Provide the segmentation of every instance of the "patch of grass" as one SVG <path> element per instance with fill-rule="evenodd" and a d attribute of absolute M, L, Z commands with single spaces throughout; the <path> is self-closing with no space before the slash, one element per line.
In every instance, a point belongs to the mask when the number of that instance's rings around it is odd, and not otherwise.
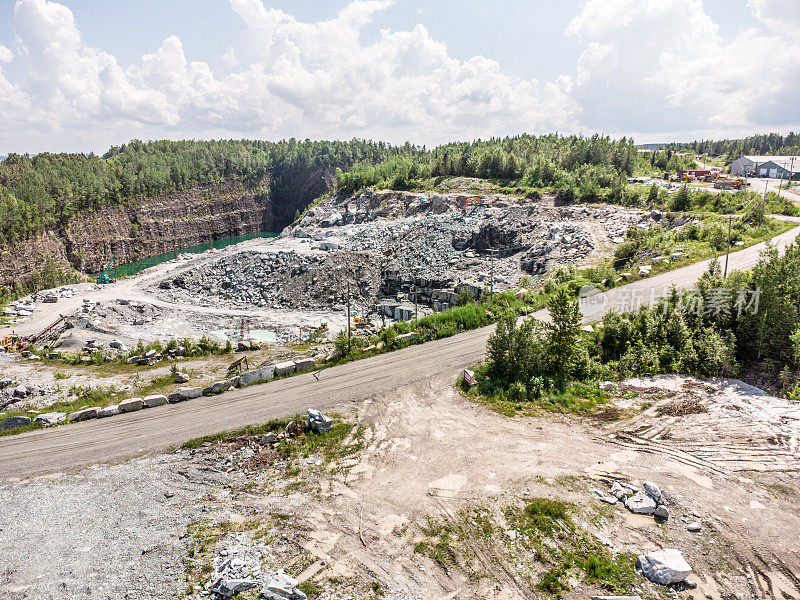
<path fill-rule="evenodd" d="M 534 529 L 538 534 L 552 535 L 556 529 L 560 528 L 565 523 L 569 522 L 568 509 L 565 503 L 545 498 L 534 498 L 526 507 L 524 511 L 526 519 L 526 529 Z"/>
<path fill-rule="evenodd" d="M 571 589 L 570 580 L 574 578 L 583 583 L 597 585 L 614 594 L 629 594 L 640 579 L 634 569 L 635 557 L 626 553 L 614 554 L 574 522 L 572 515 L 576 507 L 556 499 L 538 497 L 530 499 L 522 506 L 493 507 L 468 507 L 460 511 L 455 522 L 429 518 L 419 528 L 426 538 L 416 543 L 414 551 L 429 557 L 446 571 L 456 568 L 464 570 L 469 580 L 474 581 L 485 576 L 486 563 L 482 557 L 491 556 L 492 562 L 505 571 L 514 570 L 514 565 L 529 564 L 534 568 L 529 582 L 530 588 L 543 593 L 550 598 L 562 599 L 565 591 Z M 514 543 L 506 544 L 502 531 L 509 529 L 517 532 Z"/>
<path fill-rule="evenodd" d="M 304 593 L 309 598 L 315 598 L 319 597 L 323 590 L 317 584 L 310 580 L 307 580 L 297 586 L 297 589 Z"/>

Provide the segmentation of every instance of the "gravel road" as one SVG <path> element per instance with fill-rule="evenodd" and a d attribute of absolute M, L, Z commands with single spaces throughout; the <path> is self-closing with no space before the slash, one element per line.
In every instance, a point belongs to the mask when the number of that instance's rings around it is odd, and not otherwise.
<path fill-rule="evenodd" d="M 487 339 L 493 330 L 491 326 L 448 338 L 328 369 L 320 373 L 318 381 L 311 373 L 227 393 L 221 396 L 200 398 L 189 402 L 46 430 L 40 430 L 0 439 L 0 479 L 24 478 L 31 475 L 75 469 L 95 463 L 119 461 L 148 451 L 159 450 L 195 437 L 227 430 L 305 411 L 309 406 L 329 410 L 395 389 L 398 385 L 425 380 L 435 375 L 452 374 L 479 361 L 483 355 Z M 655 276 L 593 296 L 583 306 L 585 322 L 596 321 L 610 309 L 618 309 L 632 296 L 645 304 L 665 293 L 673 284 L 679 288 L 690 288 L 707 268 L 709 261 L 703 261 L 674 271 Z M 766 245 L 759 244 L 730 255 L 729 270 L 751 268 Z M 780 247 L 794 240 L 800 229 L 795 228 L 773 239 L 773 244 Z M 542 310 L 536 317 L 546 316 Z"/>

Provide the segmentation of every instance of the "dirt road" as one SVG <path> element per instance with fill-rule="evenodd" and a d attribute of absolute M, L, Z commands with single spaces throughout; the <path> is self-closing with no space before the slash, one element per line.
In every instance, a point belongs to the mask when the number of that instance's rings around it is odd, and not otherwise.
<path fill-rule="evenodd" d="M 262 422 L 272 418 L 289 416 L 313 407 L 325 410 L 341 409 L 376 394 L 384 394 L 402 385 L 444 374 L 455 376 L 459 370 L 480 361 L 493 326 L 449 338 L 328 369 L 320 373 L 318 380 L 310 373 L 228 393 L 101 420 L 97 420 L 46 430 L 40 430 L 0 439 L 0 478 L 6 479 L 73 469 L 99 462 L 111 462 L 177 444 L 191 438 Z M 646 304 L 660 297 L 674 285 L 679 288 L 690 288 L 708 267 L 708 260 L 655 276 L 590 297 L 582 302 L 585 322 L 595 321 L 611 309 L 631 309 L 630 303 Z M 759 244 L 730 255 L 729 270 L 750 268 L 754 265 L 765 245 Z M 800 229 L 795 228 L 773 239 L 774 244 L 780 247 L 794 240 Z M 534 316 L 544 317 L 543 311 Z"/>

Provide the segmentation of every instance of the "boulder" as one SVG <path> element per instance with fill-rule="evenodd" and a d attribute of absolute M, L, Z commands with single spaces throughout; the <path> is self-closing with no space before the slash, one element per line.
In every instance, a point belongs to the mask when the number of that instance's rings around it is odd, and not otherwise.
<path fill-rule="evenodd" d="M 0 430 L 3 430 L 30 425 L 32 421 L 30 417 L 20 416 L 14 416 L 4 419 L 0 424 Z"/>
<path fill-rule="evenodd" d="M 240 377 L 235 377 L 233 378 L 216 382 L 202 390 L 203 395 L 214 395 L 222 393 L 236 387 L 240 381 Z"/>
<path fill-rule="evenodd" d="M 23 384 L 21 384 L 12 391 L 12 395 L 16 398 L 25 398 L 29 393 L 27 386 Z"/>
<path fill-rule="evenodd" d="M 259 438 L 258 443 L 263 446 L 269 445 L 278 441 L 277 435 L 273 432 L 269 432 Z"/>
<path fill-rule="evenodd" d="M 109 343 L 109 347 L 117 350 L 123 353 L 127 353 L 129 351 L 128 350 L 127 346 L 123 343 L 117 340 L 113 340 L 113 341 Z"/>
<path fill-rule="evenodd" d="M 611 494 L 604 493 L 604 492 L 598 489 L 593 489 L 592 492 L 602 501 L 606 503 L 611 505 L 615 505 L 618 499 L 617 497 Z"/>
<path fill-rule="evenodd" d="M 262 369 L 257 369 L 255 370 L 247 371 L 240 376 L 240 385 L 243 386 L 249 385 L 261 381 L 263 377 L 262 373 Z"/>
<path fill-rule="evenodd" d="M 629 491 L 626 487 L 622 486 L 619 482 L 614 482 L 610 490 L 610 493 L 615 496 L 619 500 L 623 500 L 628 495 Z"/>
<path fill-rule="evenodd" d="M 141 358 L 141 357 L 137 355 L 138 356 L 133 356 L 129 357 L 126 361 L 126 364 L 137 364 Z"/>
<path fill-rule="evenodd" d="M 686 528 L 690 532 L 700 532 L 702 528 L 702 524 L 698 521 L 694 521 L 696 522 L 689 523 Z"/>
<path fill-rule="evenodd" d="M 279 570 L 267 580 L 261 591 L 262 597 L 266 600 L 306 600 L 307 596 L 302 592 L 297 589 L 298 581 Z"/>
<path fill-rule="evenodd" d="M 658 505 L 652 498 L 643 492 L 638 492 L 625 500 L 625 505 L 632 513 L 652 515 Z"/>
<path fill-rule="evenodd" d="M 171 403 L 177 403 L 200 397 L 203 393 L 203 389 L 199 387 L 183 387 L 169 395 L 168 400 Z"/>
<path fill-rule="evenodd" d="M 57 424 L 62 422 L 66 420 L 68 414 L 61 412 L 52 412 L 40 414 L 34 417 L 34 421 L 35 421 L 45 426 L 49 426 Z"/>
<path fill-rule="evenodd" d="M 100 418 L 112 416 L 120 414 L 121 410 L 120 411 L 119 405 L 109 405 L 97 411 L 97 417 Z"/>
<path fill-rule="evenodd" d="M 140 410 L 145 407 L 143 400 L 140 398 L 131 398 L 120 402 L 119 406 L 120 412 L 132 412 Z"/>
<path fill-rule="evenodd" d="M 651 552 L 638 556 L 636 563 L 636 568 L 645 577 L 654 583 L 662 585 L 668 585 L 683 582 L 691 574 L 692 570 L 678 549 L 666 549 L 659 551 Z"/>
<path fill-rule="evenodd" d="M 167 404 L 168 400 L 165 395 L 157 394 L 159 395 L 152 395 L 144 397 L 143 400 L 144 405 L 148 408 L 151 408 Z"/>
<path fill-rule="evenodd" d="M 665 520 L 669 518 L 669 512 L 666 506 L 662 505 L 658 505 L 654 511 L 653 516 L 659 519 L 663 519 Z"/>
<path fill-rule="evenodd" d="M 308 423 L 310 428 L 317 433 L 323 433 L 328 431 L 332 428 L 333 420 L 325 415 L 321 411 L 314 409 L 308 409 L 307 413 L 308 415 Z"/>
<path fill-rule="evenodd" d="M 659 504 L 662 500 L 662 494 L 660 489 L 657 484 L 647 481 L 643 483 L 644 492 Z"/>
<path fill-rule="evenodd" d="M 189 382 L 190 378 L 188 374 L 176 370 L 173 377 L 174 383 L 179 384 L 185 383 Z"/>
<path fill-rule="evenodd" d="M 303 358 L 295 361 L 295 367 L 297 372 L 305 371 L 310 370 L 315 368 L 316 364 L 315 359 L 311 358 Z"/>
<path fill-rule="evenodd" d="M 143 356 L 144 358 L 149 359 L 153 359 L 157 357 L 158 353 L 155 349 L 151 349 L 146 352 Z"/>
<path fill-rule="evenodd" d="M 274 374 L 277 376 L 283 375 L 295 372 L 296 366 L 294 361 L 286 361 L 274 365 Z"/>
<path fill-rule="evenodd" d="M 273 365 L 268 365 L 270 366 L 265 366 L 260 368 L 261 376 L 261 381 L 268 381 L 274 378 L 275 373 L 275 369 Z"/>
<path fill-rule="evenodd" d="M 96 418 L 100 407 L 90 407 L 88 408 L 82 409 L 69 414 L 68 419 L 71 422 L 75 422 L 87 420 Z"/>
<path fill-rule="evenodd" d="M 601 391 L 609 393 L 612 393 L 616 391 L 616 386 L 613 382 L 607 381 L 605 382 L 600 383 L 599 387 Z"/>
<path fill-rule="evenodd" d="M 258 587 L 258 583 L 251 579 L 230 579 L 222 578 L 215 582 L 211 589 L 212 593 L 218 598 L 230 598 L 242 591 L 246 591 Z"/>
<path fill-rule="evenodd" d="M 251 344 L 249 341 L 242 340 L 244 341 L 239 341 L 237 345 L 237 351 L 248 351 L 252 349 Z"/>

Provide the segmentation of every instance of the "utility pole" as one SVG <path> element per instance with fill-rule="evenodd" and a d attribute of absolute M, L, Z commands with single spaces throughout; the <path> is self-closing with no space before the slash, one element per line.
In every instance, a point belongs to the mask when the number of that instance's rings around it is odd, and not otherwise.
<path fill-rule="evenodd" d="M 728 263 L 730 250 L 731 234 L 732 214 L 729 217 L 729 222 L 728 235 L 726 255 L 725 265 L 723 278 L 727 278 Z"/>
<path fill-rule="evenodd" d="M 347 321 L 348 343 L 348 354 L 350 354 L 352 349 L 352 342 L 351 319 L 350 294 L 350 283 L 348 277 L 347 282 Z"/>
<path fill-rule="evenodd" d="M 793 165 L 795 157 L 792 156 L 789 170 L 787 187 L 790 187 L 790 182 L 792 181 L 793 173 Z M 783 183 L 783 174 L 782 174 L 778 190 L 778 196 L 780 197 L 782 187 Z"/>
<path fill-rule="evenodd" d="M 418 294 L 416 280 L 416 273 L 413 276 L 413 291 L 414 295 L 415 315 L 415 323 L 418 319 Z"/>
<path fill-rule="evenodd" d="M 494 249 L 489 249 L 490 255 L 490 300 L 493 300 L 494 274 Z"/>

